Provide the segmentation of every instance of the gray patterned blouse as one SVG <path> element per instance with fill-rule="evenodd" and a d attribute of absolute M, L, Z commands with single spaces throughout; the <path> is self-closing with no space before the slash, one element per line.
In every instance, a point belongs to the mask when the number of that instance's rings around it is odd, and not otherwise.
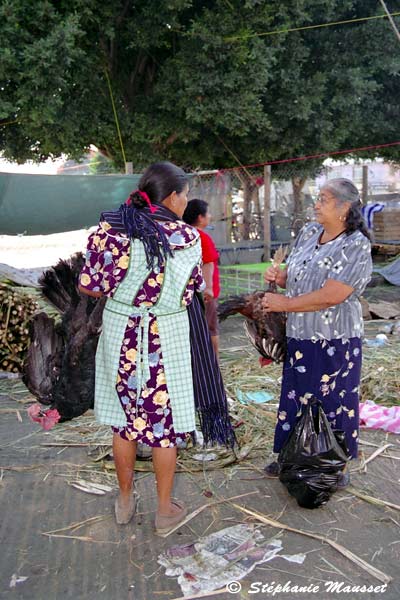
<path fill-rule="evenodd" d="M 359 298 L 370 279 L 372 271 L 371 246 L 369 241 L 359 230 L 347 236 L 344 232 L 331 241 L 322 244 L 318 241 L 324 227 L 316 223 L 309 223 L 302 229 L 288 258 L 287 296 L 294 297 L 320 289 L 328 279 L 337 280 L 354 288 L 353 293 L 342 303 L 319 311 L 299 313 L 288 313 L 287 328 L 287 336 L 299 339 L 345 339 L 363 336 L 363 323 L 361 306 Z"/>

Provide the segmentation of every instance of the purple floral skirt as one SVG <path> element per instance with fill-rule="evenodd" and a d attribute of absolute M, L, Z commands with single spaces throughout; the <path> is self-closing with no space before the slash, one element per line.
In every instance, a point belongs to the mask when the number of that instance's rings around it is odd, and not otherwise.
<path fill-rule="evenodd" d="M 173 426 L 173 418 L 163 363 L 163 358 L 157 320 L 155 316 L 151 317 L 149 323 L 148 342 L 149 378 L 138 397 L 137 390 L 137 375 L 136 370 L 138 337 L 140 321 L 140 317 L 134 316 L 129 319 L 120 353 L 120 359 L 116 389 L 123 409 L 126 415 L 127 423 L 125 427 L 112 427 L 113 432 L 118 434 L 127 441 L 136 441 L 151 447 L 175 447 L 186 438 L 185 432 L 177 436 Z"/>
<path fill-rule="evenodd" d="M 333 428 L 344 431 L 350 458 L 356 458 L 358 449 L 359 413 L 359 394 L 362 354 L 360 338 L 351 338 L 345 341 L 339 339 L 314 341 L 288 338 L 288 348 L 283 370 L 283 377 L 274 442 L 274 452 L 280 452 L 301 414 L 303 405 L 306 405 L 313 396 L 321 400 L 324 411 Z"/>

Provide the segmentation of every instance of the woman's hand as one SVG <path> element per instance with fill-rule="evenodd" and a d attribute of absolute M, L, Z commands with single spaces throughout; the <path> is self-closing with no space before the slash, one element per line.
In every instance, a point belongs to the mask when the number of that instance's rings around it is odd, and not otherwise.
<path fill-rule="evenodd" d="M 289 298 L 281 294 L 271 293 L 266 293 L 262 301 L 263 307 L 266 312 L 285 312 L 288 310 Z"/>
<path fill-rule="evenodd" d="M 276 283 L 280 287 L 285 288 L 286 286 L 287 271 L 286 268 L 283 270 L 278 266 L 271 266 L 264 272 L 264 281 L 267 283 Z"/>
<path fill-rule="evenodd" d="M 211 301 L 214 297 L 213 290 L 213 282 L 214 262 L 206 262 L 208 263 L 203 263 L 202 267 L 202 271 L 203 277 L 206 283 L 206 287 L 203 291 L 203 299 L 206 304 Z"/>
<path fill-rule="evenodd" d="M 213 290 L 210 288 L 206 288 L 203 292 L 203 298 L 205 303 L 207 303 L 211 301 L 214 297 Z"/>

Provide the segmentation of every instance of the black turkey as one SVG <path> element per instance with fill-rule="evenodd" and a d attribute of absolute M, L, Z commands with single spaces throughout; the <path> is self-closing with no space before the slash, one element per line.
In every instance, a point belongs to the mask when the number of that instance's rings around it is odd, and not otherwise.
<path fill-rule="evenodd" d="M 95 356 L 105 300 L 93 298 L 78 291 L 78 277 L 84 263 L 83 255 L 79 253 L 66 260 L 62 260 L 54 267 L 46 271 L 39 281 L 43 295 L 59 312 L 61 317 L 60 321 L 51 318 L 44 311 L 35 315 L 31 327 L 31 342 L 24 365 L 23 376 L 24 383 L 41 404 L 46 405 L 51 410 L 41 411 L 32 407 L 30 414 L 43 424 L 51 425 L 50 421 L 65 421 L 81 415 L 88 409 L 93 407 L 94 396 Z"/>
<path fill-rule="evenodd" d="M 265 312 L 262 301 L 266 292 L 277 293 L 277 287 L 275 283 L 270 283 L 268 288 L 264 291 L 257 291 L 250 294 L 232 296 L 218 306 L 218 314 L 220 321 L 225 320 L 228 316 L 239 313 L 245 317 L 245 330 L 249 339 L 261 356 L 260 362 L 262 365 L 272 361 L 278 362 L 283 362 L 286 354 L 286 313 L 280 312 Z M 276 253 L 274 259 L 273 264 L 280 264 L 283 260 L 285 256 L 285 252 L 280 248 Z"/>

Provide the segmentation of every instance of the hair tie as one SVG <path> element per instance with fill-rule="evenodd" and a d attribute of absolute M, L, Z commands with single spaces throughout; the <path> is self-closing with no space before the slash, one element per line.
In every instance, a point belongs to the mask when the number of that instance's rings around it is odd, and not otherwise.
<path fill-rule="evenodd" d="M 147 193 L 138 189 L 133 192 L 130 195 L 126 202 L 127 205 L 131 205 L 131 196 L 132 196 L 137 193 L 141 196 L 141 197 L 147 204 L 151 213 L 155 213 L 157 211 L 157 207 L 153 206 Z"/>

